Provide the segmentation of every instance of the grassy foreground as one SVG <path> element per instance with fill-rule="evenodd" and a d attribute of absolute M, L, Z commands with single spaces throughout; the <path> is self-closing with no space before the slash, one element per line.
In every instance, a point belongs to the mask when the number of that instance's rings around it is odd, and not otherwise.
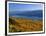
<path fill-rule="evenodd" d="M 42 31 L 43 29 L 43 25 L 42 21 L 38 20 L 35 21 L 31 19 L 19 18 L 14 17 L 10 17 L 9 20 L 9 32 L 27 32 L 38 31 Z"/>

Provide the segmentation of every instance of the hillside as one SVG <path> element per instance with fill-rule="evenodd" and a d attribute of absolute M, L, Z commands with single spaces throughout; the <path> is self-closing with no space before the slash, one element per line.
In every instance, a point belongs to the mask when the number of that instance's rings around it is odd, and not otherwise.
<path fill-rule="evenodd" d="M 35 21 L 31 20 L 33 19 L 28 19 L 22 18 L 10 17 L 9 20 L 9 32 L 25 32 L 38 31 L 42 31 L 43 29 L 42 30 L 43 25 L 42 21 L 39 20 Z"/>

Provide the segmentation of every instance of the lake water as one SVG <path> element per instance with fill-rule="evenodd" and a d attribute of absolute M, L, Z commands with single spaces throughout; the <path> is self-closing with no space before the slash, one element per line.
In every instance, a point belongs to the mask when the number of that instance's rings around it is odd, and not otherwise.
<path fill-rule="evenodd" d="M 38 19 L 42 19 L 43 15 L 43 14 L 42 10 L 37 10 L 35 11 L 11 11 L 9 14 L 9 16 L 21 17 L 26 18 Z"/>

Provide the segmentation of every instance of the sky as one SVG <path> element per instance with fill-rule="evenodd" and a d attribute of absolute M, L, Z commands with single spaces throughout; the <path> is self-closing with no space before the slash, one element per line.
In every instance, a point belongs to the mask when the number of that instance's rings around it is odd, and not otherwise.
<path fill-rule="evenodd" d="M 9 11 L 31 11 L 38 10 L 42 10 L 42 5 L 40 4 L 23 4 L 13 3 L 9 3 Z"/>

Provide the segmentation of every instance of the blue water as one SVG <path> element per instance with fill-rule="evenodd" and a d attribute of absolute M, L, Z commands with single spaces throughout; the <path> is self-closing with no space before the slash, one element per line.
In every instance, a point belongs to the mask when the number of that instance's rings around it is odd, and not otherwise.
<path fill-rule="evenodd" d="M 37 10 L 35 11 L 11 11 L 9 14 L 9 16 L 21 17 L 29 18 L 38 19 L 42 19 L 43 15 L 43 14 L 42 10 Z"/>

